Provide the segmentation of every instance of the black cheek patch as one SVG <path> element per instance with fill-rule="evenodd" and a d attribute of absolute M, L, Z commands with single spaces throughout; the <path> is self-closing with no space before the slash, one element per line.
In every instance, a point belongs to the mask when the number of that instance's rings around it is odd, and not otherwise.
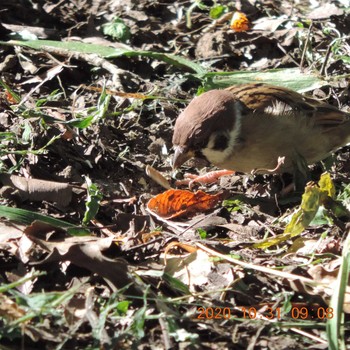
<path fill-rule="evenodd" d="M 228 146 L 229 141 L 227 136 L 220 134 L 216 136 L 213 147 L 214 150 L 225 150 Z"/>
<path fill-rule="evenodd" d="M 203 159 L 207 159 L 206 158 L 203 154 L 201 150 L 196 150 L 195 153 L 195 158 Z"/>

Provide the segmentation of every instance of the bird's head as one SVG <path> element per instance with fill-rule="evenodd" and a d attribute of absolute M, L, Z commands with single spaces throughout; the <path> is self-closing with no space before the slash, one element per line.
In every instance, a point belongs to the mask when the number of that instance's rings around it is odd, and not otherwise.
<path fill-rule="evenodd" d="M 220 90 L 211 90 L 193 99 L 187 107 L 179 116 L 176 121 L 172 140 L 175 152 L 173 159 L 173 168 L 176 169 L 189 159 L 193 157 L 203 158 L 215 165 L 219 166 L 231 152 L 239 136 L 240 126 L 243 104 L 239 101 L 235 99 L 230 91 Z"/>

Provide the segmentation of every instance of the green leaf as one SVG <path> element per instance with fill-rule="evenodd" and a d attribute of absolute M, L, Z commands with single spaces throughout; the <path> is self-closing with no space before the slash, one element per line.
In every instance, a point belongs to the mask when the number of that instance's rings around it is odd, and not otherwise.
<path fill-rule="evenodd" d="M 350 184 L 347 184 L 342 190 L 337 197 L 338 201 L 342 201 L 341 202 L 345 208 L 350 208 Z"/>
<path fill-rule="evenodd" d="M 110 36 L 115 40 L 122 41 L 120 42 L 125 42 L 130 39 L 131 35 L 130 28 L 125 24 L 123 20 L 118 17 L 116 17 L 112 22 L 102 25 L 103 34 Z"/>
<path fill-rule="evenodd" d="M 329 225 L 333 225 L 333 219 L 331 215 L 330 216 L 330 211 L 325 208 L 324 206 L 320 206 L 314 217 L 310 223 L 309 222 L 309 226 L 314 226 Z"/>
<path fill-rule="evenodd" d="M 94 116 L 93 122 L 103 118 L 107 112 L 108 110 L 109 104 L 111 99 L 111 95 L 108 95 L 105 91 L 105 89 L 103 89 L 102 93 L 99 97 L 98 101 L 97 110 Z"/>
<path fill-rule="evenodd" d="M 210 8 L 209 16 L 213 19 L 217 19 L 221 17 L 226 11 L 227 13 L 227 6 L 221 5 L 217 5 Z"/>
<path fill-rule="evenodd" d="M 85 214 L 83 220 L 83 224 L 86 224 L 95 217 L 99 209 L 99 203 L 100 201 L 103 197 L 98 188 L 95 184 L 91 182 L 90 178 L 86 177 L 87 189 L 88 194 L 87 197 Z"/>
<path fill-rule="evenodd" d="M 72 127 L 77 127 L 75 128 L 83 129 L 89 127 L 92 123 L 94 118 L 93 116 L 89 116 L 84 118 L 79 118 L 73 119 L 65 123 L 66 124 Z"/>
<path fill-rule="evenodd" d="M 198 228 L 197 231 L 201 239 L 206 239 L 207 237 L 207 233 L 204 229 Z"/>
<path fill-rule="evenodd" d="M 333 200 L 331 196 L 335 197 L 335 190 L 334 185 L 328 173 L 323 173 L 318 185 L 313 184 L 306 186 L 305 191 L 302 197 L 302 201 L 299 209 L 294 214 L 290 222 L 286 227 L 284 233 L 255 244 L 253 246 L 257 248 L 267 248 L 273 245 L 279 244 L 291 238 L 301 234 L 312 222 L 319 210 L 321 206 L 331 203 Z"/>
<path fill-rule="evenodd" d="M 205 68 L 200 65 L 189 60 L 183 57 L 171 54 L 140 50 L 138 51 L 128 51 L 121 49 L 115 49 L 115 52 L 106 58 L 111 58 L 123 56 L 130 57 L 136 56 L 147 57 L 160 60 L 179 68 L 186 68 L 189 70 L 201 75 L 207 72 L 206 71 Z"/>
<path fill-rule="evenodd" d="M 144 305 L 141 307 L 134 313 L 133 318 L 133 322 L 131 326 L 131 330 L 132 330 L 136 338 L 136 339 L 140 339 L 144 337 L 145 333 L 144 330 L 145 322 L 147 315 L 146 316 L 147 310 L 147 295 L 149 291 L 150 286 L 147 286 L 144 293 L 143 297 L 143 301 Z"/>
<path fill-rule="evenodd" d="M 13 40 L 6 42 L 0 42 L 3 45 L 16 46 L 14 45 L 29 47 L 33 49 L 47 51 L 67 51 L 70 53 L 95 54 L 104 58 L 114 58 L 123 56 L 128 57 L 134 57 L 138 56 L 151 58 L 163 61 L 176 67 L 188 70 L 201 75 L 205 74 L 206 72 L 205 68 L 200 65 L 180 56 L 164 53 L 141 50 L 135 50 L 126 46 L 123 48 L 117 48 L 101 45 L 69 41 L 65 42 L 46 40 L 39 40 L 19 41 Z"/>
<path fill-rule="evenodd" d="M 45 275 L 46 273 L 42 271 L 34 271 L 34 269 L 31 273 L 23 277 L 22 277 L 14 282 L 7 284 L 3 284 L 3 281 L 2 284 L 0 286 L 0 293 L 4 293 L 10 290 L 20 286 L 27 282 L 28 281 L 33 280 L 40 276 Z"/>
<path fill-rule="evenodd" d="M 284 233 L 289 233 L 291 237 L 298 235 L 303 232 L 310 223 L 315 216 L 319 208 L 320 204 L 320 189 L 315 186 L 307 186 L 304 193 L 302 197 L 302 201 L 300 209 L 294 214 L 291 221 L 285 229 Z"/>
<path fill-rule="evenodd" d="M 340 59 L 345 63 L 348 64 L 350 64 L 350 56 L 343 55 L 338 57 Z"/>
<path fill-rule="evenodd" d="M 227 199 L 223 201 L 223 206 L 230 212 L 236 212 L 242 210 L 245 204 L 239 199 Z"/>
<path fill-rule="evenodd" d="M 156 59 L 165 62 L 178 68 L 185 69 L 194 73 L 196 78 L 204 81 L 203 89 L 206 91 L 215 88 L 224 88 L 233 85 L 245 83 L 259 82 L 272 84 L 286 87 L 299 92 L 306 92 L 329 84 L 328 82 L 310 73 L 309 74 L 301 72 L 299 68 L 274 69 L 261 72 L 244 72 L 240 71 L 234 72 L 209 72 L 201 65 L 191 61 L 183 57 L 166 53 L 141 50 L 135 50 L 125 45 L 125 48 L 115 48 L 101 45 L 76 42 L 65 42 L 45 40 L 39 40 L 19 41 L 14 40 L 6 42 L 0 42 L 0 44 L 13 46 L 16 45 L 30 47 L 37 50 L 49 51 L 67 51 L 70 53 L 95 54 L 104 58 L 114 58 L 123 56 L 128 57 L 134 57 L 138 56 Z"/>
<path fill-rule="evenodd" d="M 2 141 L 6 141 L 15 140 L 16 138 L 16 134 L 12 132 L 0 132 L 0 140 Z M 2 146 L 1 143 L 0 146 Z"/>
<path fill-rule="evenodd" d="M 72 236 L 83 236 L 90 235 L 90 232 L 87 230 L 81 227 L 71 227 L 67 228 L 67 233 L 71 235 Z"/>
<path fill-rule="evenodd" d="M 130 302 L 126 300 L 119 302 L 116 307 L 118 314 L 123 315 L 125 315 L 127 312 L 129 308 Z"/>
<path fill-rule="evenodd" d="M 209 72 L 201 77 L 205 80 L 203 88 L 205 91 L 216 88 L 225 88 L 234 85 L 248 83 L 264 83 L 281 86 L 300 92 L 305 92 L 330 84 L 326 81 L 313 74 L 301 72 L 299 68 L 287 68 L 283 69 L 273 69 L 260 72 L 244 72 L 240 71 L 234 72 Z"/>
<path fill-rule="evenodd" d="M 19 103 L 21 101 L 21 97 L 14 92 L 1 78 L 0 80 L 0 84 L 11 96 L 16 102 L 17 103 Z"/>
<path fill-rule="evenodd" d="M 22 135 L 22 139 L 23 143 L 28 143 L 32 138 L 32 132 L 31 125 L 27 119 L 24 123 L 24 127 Z"/>
<path fill-rule="evenodd" d="M 65 229 L 67 229 L 67 233 L 71 233 L 70 229 L 74 232 L 79 232 L 79 235 L 88 235 L 91 233 L 87 230 L 83 229 L 80 227 L 64 221 L 47 216 L 34 212 L 18 208 L 14 208 L 0 205 L 0 217 L 3 217 L 11 221 L 13 221 L 27 225 L 31 225 L 35 221 L 40 221 L 48 224 L 54 227 Z"/>
<path fill-rule="evenodd" d="M 65 291 L 38 293 L 32 293 L 27 295 L 15 290 L 11 290 L 11 294 L 13 294 L 16 298 L 16 304 L 23 306 L 27 309 L 27 314 L 21 318 L 16 319 L 14 323 L 18 324 L 22 322 L 27 319 L 40 315 L 57 315 L 62 314 L 64 309 L 58 306 L 68 302 L 72 298 L 79 288 L 79 284 Z"/>
<path fill-rule="evenodd" d="M 187 285 L 183 283 L 183 282 L 167 273 L 164 273 L 163 276 L 163 280 L 167 282 L 170 286 L 173 289 L 177 291 L 183 293 L 181 294 L 187 295 L 191 294 L 191 293 Z"/>

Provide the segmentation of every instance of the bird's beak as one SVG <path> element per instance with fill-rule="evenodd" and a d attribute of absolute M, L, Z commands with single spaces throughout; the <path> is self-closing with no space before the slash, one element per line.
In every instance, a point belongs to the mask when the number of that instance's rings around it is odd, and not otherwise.
<path fill-rule="evenodd" d="M 179 146 L 175 146 L 175 152 L 173 157 L 172 166 L 173 169 L 177 169 L 178 168 L 184 163 L 191 158 L 194 157 L 194 152 L 192 151 L 185 151 L 187 150 L 183 147 Z"/>

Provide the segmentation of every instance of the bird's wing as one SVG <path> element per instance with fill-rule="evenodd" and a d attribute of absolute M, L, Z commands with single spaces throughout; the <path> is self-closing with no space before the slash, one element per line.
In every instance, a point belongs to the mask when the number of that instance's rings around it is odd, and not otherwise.
<path fill-rule="evenodd" d="M 304 116 L 311 119 L 314 124 L 326 129 L 334 127 L 350 121 L 350 115 L 337 109 L 329 104 L 325 104 L 304 96 L 294 91 L 280 87 L 259 83 L 254 84 L 245 84 L 233 86 L 226 89 L 231 92 L 236 99 L 241 101 L 247 108 L 256 112 L 261 113 L 275 115 L 289 115 L 296 111 L 295 115 Z"/>

